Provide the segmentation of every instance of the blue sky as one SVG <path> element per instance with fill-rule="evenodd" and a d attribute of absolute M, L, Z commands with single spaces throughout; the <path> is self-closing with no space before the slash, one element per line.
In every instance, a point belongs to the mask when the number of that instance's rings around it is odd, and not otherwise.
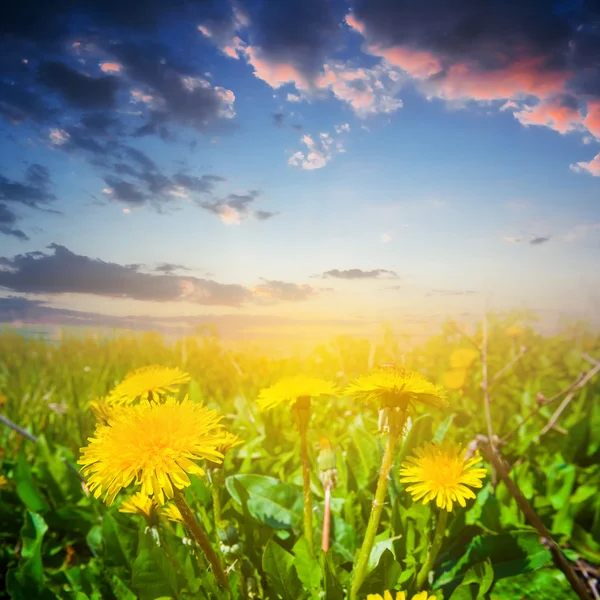
<path fill-rule="evenodd" d="M 215 314 L 284 317 L 303 323 L 341 319 L 400 320 L 406 315 L 477 314 L 485 304 L 500 309 L 524 303 L 549 315 L 569 314 L 595 318 L 592 307 L 599 291 L 596 267 L 600 245 L 600 34 L 594 27 L 578 28 L 598 17 L 571 4 L 561 15 L 538 3 L 503 9 L 491 4 L 476 12 L 470 0 L 457 2 L 452 15 L 436 0 L 415 4 L 382 0 L 331 3 L 321 0 L 299 3 L 189 1 L 176 10 L 160 0 L 123 7 L 91 0 L 57 10 L 28 0 L 21 14 L 4 15 L 0 32 L 0 153 L 0 315 L 8 321 L 67 323 L 78 320 L 101 325 L 104 316 L 150 316 L 159 320 Z M 478 25 L 466 39 L 462 22 Z M 533 29 L 522 18 L 523 11 L 535 16 Z M 32 14 L 47 24 L 42 35 Z M 139 23 L 127 10 L 144 14 Z M 427 33 L 446 31 L 439 39 Z"/>

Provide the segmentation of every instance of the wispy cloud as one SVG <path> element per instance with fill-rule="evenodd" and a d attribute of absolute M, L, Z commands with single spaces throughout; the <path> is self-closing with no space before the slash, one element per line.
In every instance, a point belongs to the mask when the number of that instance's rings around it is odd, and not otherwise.
<path fill-rule="evenodd" d="M 356 268 L 344 270 L 334 269 L 327 271 L 322 274 L 322 278 L 329 278 L 351 280 L 369 279 L 396 278 L 398 277 L 397 273 L 391 270 L 382 269 L 364 270 Z"/>

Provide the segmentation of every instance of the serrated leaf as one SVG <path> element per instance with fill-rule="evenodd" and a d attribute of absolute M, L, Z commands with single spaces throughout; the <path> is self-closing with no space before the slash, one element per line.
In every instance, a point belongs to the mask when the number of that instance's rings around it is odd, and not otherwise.
<path fill-rule="evenodd" d="M 262 567 L 275 591 L 284 600 L 296 600 L 301 592 L 301 584 L 293 565 L 293 556 L 271 539 L 267 543 L 263 554 L 262 563 Z"/>
<path fill-rule="evenodd" d="M 328 600 L 344 600 L 344 591 L 336 575 L 336 573 L 331 561 L 331 557 L 326 553 L 323 557 L 324 585 L 325 598 Z"/>
<path fill-rule="evenodd" d="M 289 529 L 300 524 L 302 517 L 302 495 L 298 488 L 269 476 L 249 474 L 227 476 L 226 483 L 227 489 L 234 500 L 242 505 L 242 499 L 234 482 L 240 484 L 248 493 L 247 507 L 252 516 L 276 529 Z"/>
<path fill-rule="evenodd" d="M 310 593 L 312 597 L 318 598 L 321 587 L 322 575 L 321 567 L 317 559 L 312 555 L 308 541 L 304 537 L 300 537 L 293 548 L 294 559 L 294 565 L 299 578 L 305 589 Z"/>

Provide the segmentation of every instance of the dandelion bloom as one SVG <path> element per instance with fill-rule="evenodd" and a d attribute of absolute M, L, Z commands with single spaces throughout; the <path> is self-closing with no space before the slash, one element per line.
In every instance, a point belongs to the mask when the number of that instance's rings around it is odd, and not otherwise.
<path fill-rule="evenodd" d="M 441 509 L 446 509 L 449 513 L 456 501 L 464 508 L 467 499 L 475 498 L 475 493 L 469 488 L 481 488 L 483 479 L 487 472 L 485 468 L 474 468 L 482 459 L 478 454 L 465 460 L 465 452 L 460 445 L 447 442 L 440 444 L 433 442 L 429 442 L 415 450 L 416 457 L 408 457 L 400 470 L 401 482 L 411 484 L 406 489 L 413 497 L 414 502 L 422 499 L 424 504 L 436 498 L 436 505 Z"/>
<path fill-rule="evenodd" d="M 330 396 L 338 396 L 338 390 L 335 384 L 321 379 L 302 375 L 295 376 L 283 379 L 270 387 L 263 389 L 260 393 L 257 403 L 260 411 L 265 411 L 284 403 L 293 406 L 299 398 L 311 398 L 323 395 Z"/>
<path fill-rule="evenodd" d="M 95 416 L 97 421 L 101 423 L 108 423 L 109 419 L 115 415 L 117 409 L 115 405 L 110 403 L 106 398 L 98 398 L 89 402 L 89 406 Z"/>
<path fill-rule="evenodd" d="M 521 326 L 514 324 L 516 325 L 509 326 L 506 330 L 507 335 L 512 338 L 517 338 L 521 336 L 523 332 L 523 328 Z"/>
<path fill-rule="evenodd" d="M 382 408 L 399 408 L 404 410 L 418 402 L 432 406 L 441 407 L 449 406 L 446 397 L 446 392 L 440 387 L 430 382 L 420 373 L 402 368 L 382 368 L 360 377 L 351 382 L 346 390 L 346 394 L 365 401 L 376 403 Z"/>
<path fill-rule="evenodd" d="M 89 438 L 89 445 L 83 449 L 79 463 L 82 467 L 82 473 L 88 478 L 87 486 L 97 499 L 103 494 L 105 502 L 110 505 L 119 491 L 134 482 L 141 487 L 142 494 L 151 497 L 161 505 L 165 503 L 165 498 L 174 498 L 174 488 L 181 489 L 190 485 L 188 474 L 204 475 L 204 470 L 193 461 L 207 458 L 213 462 L 222 462 L 222 454 L 216 449 L 226 440 L 225 431 L 216 412 L 191 401 L 186 397 L 181 403 L 170 397 L 163 404 L 145 403 L 121 409 L 117 417 L 105 425 L 96 427 L 95 437 Z"/>
<path fill-rule="evenodd" d="M 396 592 L 395 599 L 391 592 L 386 590 L 383 596 L 379 594 L 370 594 L 367 596 L 367 600 L 407 600 L 407 597 L 403 591 Z M 412 595 L 412 600 L 436 600 L 436 596 L 430 595 L 425 591 Z"/>
<path fill-rule="evenodd" d="M 153 365 L 137 369 L 127 374 L 123 381 L 114 388 L 109 396 L 109 402 L 120 404 L 127 404 L 139 399 L 144 400 L 152 399 L 157 400 L 160 396 L 170 392 L 176 392 L 177 386 L 190 382 L 190 376 L 178 368 L 163 367 L 158 365 Z"/>
<path fill-rule="evenodd" d="M 144 517 L 148 523 L 153 523 L 157 521 L 159 506 L 153 499 L 146 496 L 139 492 L 136 492 L 133 496 L 122 502 L 119 508 L 120 513 L 136 514 Z"/>
<path fill-rule="evenodd" d="M 185 525 L 185 522 L 178 508 L 173 504 L 168 504 L 162 507 L 161 514 L 165 517 L 170 521 L 181 524 L 181 525 Z"/>
<path fill-rule="evenodd" d="M 454 369 L 468 369 L 479 356 L 479 352 L 473 348 L 458 348 L 451 353 L 450 358 L 450 366 Z"/>
<path fill-rule="evenodd" d="M 444 386 L 448 389 L 453 390 L 457 390 L 461 389 L 464 385 L 466 380 L 467 374 L 467 370 L 463 368 L 461 369 L 452 369 L 446 372 L 444 379 Z"/>

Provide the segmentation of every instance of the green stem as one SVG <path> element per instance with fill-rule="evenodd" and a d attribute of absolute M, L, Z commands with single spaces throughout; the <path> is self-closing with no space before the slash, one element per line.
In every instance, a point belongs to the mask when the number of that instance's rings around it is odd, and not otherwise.
<path fill-rule="evenodd" d="M 350 596 L 350 600 L 357 600 L 359 591 L 365 579 L 369 560 L 375 539 L 387 493 L 389 474 L 393 464 L 394 452 L 399 436 L 403 429 L 407 414 L 403 413 L 399 419 L 394 413 L 389 415 L 389 432 L 380 470 L 376 491 L 365 535 L 354 574 Z"/>
<path fill-rule="evenodd" d="M 181 491 L 174 487 L 174 501 L 194 539 L 203 552 L 211 566 L 219 586 L 226 589 L 233 598 L 227 576 L 223 570 L 220 561 L 211 544 L 209 539 L 188 505 Z"/>
<path fill-rule="evenodd" d="M 306 429 L 300 430 L 303 485 L 304 509 L 304 535 L 309 544 L 311 554 L 314 554 L 313 528 L 312 525 L 312 497 L 310 487 L 310 469 L 308 453 Z"/>
<path fill-rule="evenodd" d="M 432 569 L 442 544 L 445 534 L 448 513 L 445 509 L 439 510 L 439 512 L 433 541 L 425 562 L 418 573 L 416 581 L 416 590 L 419 591 L 426 582 L 429 573 Z"/>
<path fill-rule="evenodd" d="M 212 490 L 213 508 L 215 528 L 216 535 L 218 535 L 219 527 L 222 519 L 220 495 L 220 490 L 222 482 L 222 474 L 221 469 L 217 468 L 212 470 L 211 475 Z"/>

